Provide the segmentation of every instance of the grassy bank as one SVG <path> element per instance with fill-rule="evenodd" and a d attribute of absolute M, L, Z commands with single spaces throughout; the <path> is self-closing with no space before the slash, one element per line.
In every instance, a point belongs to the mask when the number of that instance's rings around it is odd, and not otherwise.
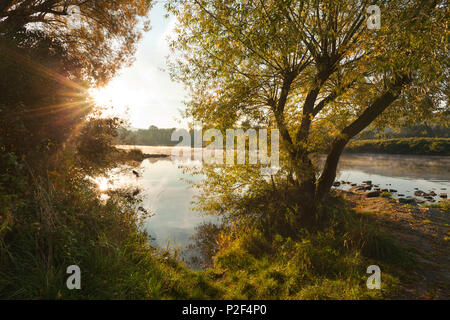
<path fill-rule="evenodd" d="M 207 229 L 203 238 L 197 238 L 212 257 L 212 264 L 203 271 L 193 271 L 169 252 L 157 250 L 149 245 L 148 236 L 141 228 L 147 212 L 140 207 L 140 199 L 130 196 L 132 190 L 117 190 L 109 192 L 108 200 L 101 200 L 95 185 L 85 178 L 85 173 L 70 160 L 60 161 L 58 166 L 44 175 L 37 176 L 11 153 L 1 156 L 2 170 L 0 178 L 0 298 L 7 299 L 378 299 L 404 297 L 405 283 L 416 283 L 409 275 L 418 268 L 413 257 L 399 245 L 398 241 L 371 215 L 355 211 L 341 196 L 334 195 L 322 208 L 329 218 L 317 229 L 296 224 L 290 211 L 279 206 L 276 210 L 270 199 L 261 208 L 264 218 L 252 221 L 241 218 L 220 228 Z M 371 265 L 379 265 L 382 271 L 382 290 L 370 290 L 366 288 L 367 268 Z M 66 268 L 71 265 L 78 265 L 81 269 L 81 290 L 68 290 Z M 134 160 L 138 160 L 139 155 L 128 154 Z"/>
<path fill-rule="evenodd" d="M 148 235 L 139 228 L 146 213 L 139 209 L 139 200 L 129 197 L 128 190 L 118 190 L 110 194 L 107 201 L 100 200 L 96 187 L 86 179 L 80 168 L 67 163 L 61 164 L 45 177 L 35 175 L 12 154 L 6 154 L 1 157 L 2 169 L 0 179 L 0 299 L 165 299 L 210 298 L 216 294 L 216 290 L 205 282 L 202 274 L 191 271 L 179 263 L 176 259 L 166 252 L 157 251 L 148 244 Z M 68 290 L 66 284 L 67 277 L 66 270 L 69 265 L 78 265 L 81 270 L 81 290 Z"/>
<path fill-rule="evenodd" d="M 363 217 L 349 208 L 343 202 L 327 208 L 335 215 L 328 225 L 320 230 L 312 230 L 301 227 L 289 236 L 278 234 L 269 239 L 258 227 L 247 225 L 223 232 L 219 237 L 219 246 L 214 257 L 214 267 L 204 272 L 209 280 L 214 281 L 223 289 L 223 298 L 256 299 L 381 299 L 401 296 L 402 271 L 411 267 L 413 259 L 399 245 L 367 217 Z M 383 271 L 382 290 L 370 290 L 366 287 L 367 269 L 371 265 L 378 265 Z"/>
<path fill-rule="evenodd" d="M 430 208 L 423 208 L 396 204 L 385 198 L 366 198 L 356 194 L 346 193 L 337 197 L 323 208 L 332 215 L 327 225 L 315 230 L 301 227 L 290 235 L 276 234 L 269 238 L 257 225 L 247 224 L 226 229 L 218 237 L 218 247 L 214 250 L 213 267 L 204 272 L 207 278 L 221 287 L 223 298 L 257 299 L 447 299 L 449 289 L 448 282 L 448 205 Z M 376 265 L 380 267 L 382 274 L 381 290 L 369 290 L 366 286 L 367 275 L 366 270 L 369 265 Z"/>
<path fill-rule="evenodd" d="M 344 152 L 353 153 L 382 153 L 389 154 L 422 155 L 431 155 L 450 156 L 450 138 L 401 138 L 397 139 L 366 140 L 354 140 L 349 143 Z"/>

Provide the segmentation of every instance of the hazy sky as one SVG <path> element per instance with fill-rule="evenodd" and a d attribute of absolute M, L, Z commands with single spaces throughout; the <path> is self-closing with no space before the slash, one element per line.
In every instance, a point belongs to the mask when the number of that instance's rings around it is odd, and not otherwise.
<path fill-rule="evenodd" d="M 166 57 L 169 53 L 167 37 L 171 34 L 176 21 L 174 17 L 165 18 L 164 3 L 156 3 L 150 13 L 150 17 L 152 29 L 144 35 L 139 44 L 134 63 L 131 67 L 123 69 L 105 88 L 93 94 L 99 103 L 115 105 L 116 114 L 123 115 L 123 110 L 128 109 L 128 118 L 132 127 L 147 128 L 151 125 L 155 125 L 161 128 L 172 127 L 186 127 L 186 121 L 182 119 L 179 110 L 185 108 L 182 102 L 187 96 L 182 84 L 176 82 L 172 82 L 167 71 L 161 70 L 166 68 Z"/>

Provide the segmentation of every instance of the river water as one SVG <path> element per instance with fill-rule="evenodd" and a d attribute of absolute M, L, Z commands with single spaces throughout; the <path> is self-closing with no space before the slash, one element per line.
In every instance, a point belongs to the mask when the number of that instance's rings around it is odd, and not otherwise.
<path fill-rule="evenodd" d="M 158 247 L 177 246 L 183 248 L 189 244 L 191 236 L 195 234 L 195 227 L 204 222 L 215 222 L 216 219 L 191 210 L 193 198 L 196 192 L 186 180 L 199 181 L 200 177 L 187 175 L 177 161 L 173 161 L 169 158 L 153 159 L 144 160 L 138 170 L 141 177 L 136 177 L 130 170 L 112 175 L 108 182 L 104 181 L 100 183 L 101 190 L 117 186 L 130 185 L 139 187 L 143 196 L 143 202 L 142 206 L 154 214 L 145 224 L 146 231 L 152 236 L 154 245 Z M 416 189 L 422 190 L 426 192 L 435 191 L 436 194 L 443 193 L 447 194 L 450 189 L 450 157 L 413 156 L 393 155 L 352 155 L 342 155 L 336 180 L 341 180 L 359 184 L 366 180 L 371 180 L 373 184 L 377 184 L 382 188 L 399 190 L 393 195 L 403 194 L 407 196 L 413 196 Z M 144 153 L 155 154 L 171 154 L 171 147 L 139 147 Z M 182 165 L 200 165 L 199 161 L 187 160 Z M 342 188 L 348 188 L 347 184 Z M 434 197 L 438 201 L 439 197 Z"/>

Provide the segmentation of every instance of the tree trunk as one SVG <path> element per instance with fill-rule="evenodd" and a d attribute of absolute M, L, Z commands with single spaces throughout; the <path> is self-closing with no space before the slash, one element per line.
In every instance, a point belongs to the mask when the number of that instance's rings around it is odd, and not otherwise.
<path fill-rule="evenodd" d="M 322 174 L 317 184 L 317 187 L 314 198 L 318 201 L 322 201 L 329 192 L 334 182 L 336 176 L 337 166 L 341 155 L 349 139 L 342 139 L 336 139 L 333 144 L 331 150 L 328 155 L 326 161 Z"/>
<path fill-rule="evenodd" d="M 295 198 L 299 211 L 298 219 L 301 224 L 315 225 L 317 214 L 315 199 L 316 180 L 315 171 L 313 164 L 306 153 L 303 152 L 299 154 L 297 153 L 293 164 L 296 177 L 296 194 Z"/>
<path fill-rule="evenodd" d="M 337 166 L 341 155 L 347 143 L 355 136 L 369 125 L 385 110 L 397 99 L 401 92 L 402 86 L 410 82 L 411 78 L 405 74 L 404 76 L 397 78 L 386 92 L 375 100 L 362 114 L 359 118 L 343 129 L 338 137 L 333 142 L 329 153 L 327 157 L 323 171 L 318 181 L 315 196 L 316 201 L 322 201 L 329 192 L 335 179 Z"/>

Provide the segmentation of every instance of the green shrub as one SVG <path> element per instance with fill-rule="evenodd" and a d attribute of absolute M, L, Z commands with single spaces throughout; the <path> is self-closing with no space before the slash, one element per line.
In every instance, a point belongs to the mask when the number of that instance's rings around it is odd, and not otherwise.
<path fill-rule="evenodd" d="M 333 201 L 337 206 L 329 205 L 323 207 L 330 209 L 328 224 L 319 229 L 313 230 L 299 226 L 298 232 L 291 237 L 278 234 L 270 241 L 259 231 L 257 225 L 246 225 L 234 231 L 233 236 L 222 242 L 216 254 L 214 268 L 209 270 L 209 274 L 221 274 L 216 279 L 225 292 L 225 298 L 256 299 L 355 299 L 382 298 L 396 294 L 401 274 L 398 270 L 406 266 L 409 256 L 388 236 L 372 225 L 371 221 L 344 207 L 340 201 Z M 383 291 L 368 290 L 365 282 L 367 278 L 366 268 L 374 263 L 383 267 Z M 258 245 L 263 249 L 257 250 Z"/>

